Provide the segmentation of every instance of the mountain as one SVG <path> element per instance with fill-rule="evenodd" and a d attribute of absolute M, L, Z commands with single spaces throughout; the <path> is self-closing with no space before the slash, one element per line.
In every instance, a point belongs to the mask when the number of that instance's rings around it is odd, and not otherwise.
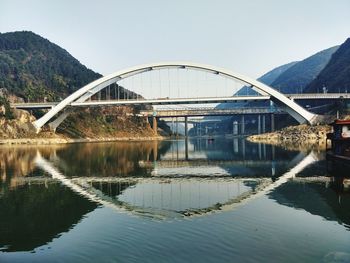
<path fill-rule="evenodd" d="M 260 77 L 257 80 L 267 85 L 271 85 L 279 76 L 291 67 L 298 63 L 298 61 L 294 61 L 296 62 L 291 62 L 278 67 L 273 69 Z M 239 96 L 246 95 L 256 95 L 257 93 L 249 87 L 248 86 L 244 86 L 237 92 L 234 94 Z"/>
<path fill-rule="evenodd" d="M 297 93 L 304 92 L 305 87 L 316 78 L 316 77 L 328 63 L 339 47 L 338 45 L 319 52 L 301 61 L 292 62 L 278 67 L 268 72 L 259 78 L 258 79 L 259 81 L 276 89 L 284 93 Z M 261 107 L 268 106 L 269 102 L 249 102 L 225 103 L 220 104 L 215 108 L 224 109 L 243 107 Z M 221 119 L 222 121 L 220 128 L 222 132 L 232 131 L 232 122 L 236 120 L 239 122 L 239 117 L 235 116 L 215 117 Z M 234 94 L 236 95 L 257 95 L 257 93 L 248 86 L 244 86 L 239 91 Z M 283 120 L 275 122 L 285 125 L 289 125 L 294 121 L 290 118 L 284 118 Z M 246 116 L 246 121 L 249 121 L 250 117 Z M 206 117 L 205 119 L 210 119 L 210 117 Z"/>
<path fill-rule="evenodd" d="M 261 76 L 257 80 L 265 84 L 269 85 L 284 72 L 297 63 L 299 62 L 297 61 L 293 62 L 291 62 L 275 68 Z M 237 102 L 235 103 L 222 103 L 217 105 L 216 108 L 221 109 L 225 109 L 239 107 L 243 107 L 248 105 L 252 103 L 246 102 Z M 258 95 L 258 93 L 248 86 L 244 86 L 233 95 L 241 96 L 254 95 Z M 227 119 L 229 117 L 220 117 L 223 119 Z"/>
<path fill-rule="evenodd" d="M 301 61 L 294 61 L 275 68 L 265 74 L 257 79 L 261 82 L 287 94 L 304 92 L 305 87 L 319 74 L 326 65 L 334 52 L 336 52 L 339 46 L 335 46 L 324 50 L 317 53 Z M 232 103 L 220 104 L 216 107 L 222 109 L 240 107 L 249 105 L 252 106 L 257 106 L 261 105 L 261 102 L 249 102 L 247 103 Z M 248 86 L 244 86 L 234 94 L 239 96 L 246 95 L 255 95 L 259 94 Z"/>
<path fill-rule="evenodd" d="M 321 92 L 322 88 L 325 86 L 330 93 L 342 92 L 346 92 L 350 91 L 350 38 L 348 38 L 338 49 L 331 58 L 329 62 L 316 78 L 306 87 L 305 92 Z"/>
<path fill-rule="evenodd" d="M 101 75 L 87 68 L 65 50 L 57 45 L 42 37 L 32 32 L 25 31 L 20 32 L 0 33 L 0 89 L 5 89 L 9 92 L 28 101 L 41 101 L 45 98 L 49 101 L 54 101 L 69 94 L 88 83 L 102 76 Z"/>
<path fill-rule="evenodd" d="M 332 55 L 340 46 L 335 46 L 319 52 L 295 64 L 279 75 L 270 85 L 281 92 L 287 94 L 298 93 L 302 93 L 307 85 L 314 80 L 327 64 L 330 60 Z"/>

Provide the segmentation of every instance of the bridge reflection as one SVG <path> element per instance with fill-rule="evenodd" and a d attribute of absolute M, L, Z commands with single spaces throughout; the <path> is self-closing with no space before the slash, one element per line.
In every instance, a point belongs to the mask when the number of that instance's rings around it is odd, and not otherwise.
<path fill-rule="evenodd" d="M 84 178 L 70 179 L 66 177 L 60 172 L 48 161 L 43 158 L 38 151 L 38 154 L 35 161 L 38 167 L 50 174 L 52 178 L 56 179 L 75 192 L 90 200 L 119 211 L 128 212 L 132 214 L 151 217 L 155 219 L 165 219 L 169 217 L 200 215 L 225 210 L 232 209 L 242 203 L 273 190 L 283 184 L 289 179 L 293 177 L 299 172 L 312 163 L 316 161 L 315 156 L 311 153 L 296 164 L 292 169 L 281 176 L 274 182 L 269 178 L 265 180 L 257 180 L 252 184 L 252 179 L 243 179 L 243 185 L 240 180 L 232 178 L 210 179 L 214 186 L 209 186 L 208 181 L 201 179 L 194 182 L 187 178 L 177 178 L 177 183 L 168 179 L 160 179 L 156 178 L 151 181 L 145 181 L 145 178 L 132 178 L 128 185 L 135 185 L 136 189 L 131 191 L 131 198 L 127 192 L 128 188 L 121 190 L 121 182 L 117 183 L 118 190 L 111 191 L 112 185 L 115 178 L 107 178 L 109 184 L 108 189 L 108 195 L 105 194 L 105 188 L 100 184 L 100 188 L 96 188 L 91 180 Z M 200 188 L 204 181 L 208 189 L 204 193 L 212 192 L 213 201 L 205 200 L 203 209 L 201 199 L 201 192 Z M 181 203 L 172 205 L 172 203 L 165 205 L 165 210 L 163 207 L 164 200 L 163 195 L 163 183 L 171 184 L 167 191 L 167 196 L 169 200 L 173 200 L 172 195 L 174 192 L 174 201 Z M 189 200 L 183 200 L 186 208 L 181 207 L 182 197 L 182 188 L 185 193 L 189 193 Z M 191 201 L 191 197 L 194 191 L 198 204 L 194 205 Z M 222 187 L 226 188 L 226 194 L 223 195 L 224 191 L 220 191 Z M 114 192 L 119 193 L 119 195 L 110 195 Z M 135 205 L 135 200 L 142 198 Z M 123 198 L 117 197 L 122 194 Z M 248 185 L 248 189 L 243 187 Z M 240 188 L 243 188 L 242 194 Z M 155 201 L 157 204 L 153 207 Z M 120 178 L 116 178 L 118 182 Z"/>
<path fill-rule="evenodd" d="M 312 169 L 306 169 L 318 163 L 319 155 L 290 151 L 261 145 L 261 156 L 259 156 L 259 146 L 245 143 L 245 153 L 243 153 L 243 141 L 238 141 L 238 151 L 235 151 L 234 142 L 229 140 L 216 140 L 212 144 L 202 140 L 188 141 L 188 158 L 184 151 L 186 141 L 168 142 L 88 144 L 82 144 L 42 148 L 22 147 L 0 148 L 0 156 L 5 158 L 0 160 L 1 175 L 0 184 L 0 251 L 29 251 L 46 243 L 70 230 L 92 211 L 101 205 L 134 216 L 158 220 L 167 220 L 189 218 L 234 209 L 261 196 L 266 195 L 280 204 L 304 210 L 345 225 L 349 229 L 350 215 L 344 207 L 349 205 L 349 192 L 348 181 L 341 181 L 326 177 L 307 177 L 314 173 Z M 275 162 L 275 176 L 271 176 L 271 162 Z"/>
<path fill-rule="evenodd" d="M 141 160 L 139 162 L 140 167 L 148 168 L 152 170 L 152 175 L 161 176 L 174 175 L 183 176 L 199 176 L 214 175 L 244 177 L 277 177 L 294 165 L 302 156 L 299 151 L 289 151 L 270 145 L 251 143 L 242 138 L 236 138 L 230 139 L 218 138 L 211 140 L 201 138 L 193 138 L 188 139 L 166 142 L 168 150 L 164 154 L 156 155 L 152 155 L 153 159 Z M 290 161 L 296 157 L 296 161 Z M 199 171 L 202 167 L 203 171 Z"/>

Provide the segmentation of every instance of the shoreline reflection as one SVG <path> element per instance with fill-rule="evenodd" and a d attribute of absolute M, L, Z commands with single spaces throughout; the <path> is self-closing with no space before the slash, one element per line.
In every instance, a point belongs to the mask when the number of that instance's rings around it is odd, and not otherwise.
<path fill-rule="evenodd" d="M 105 206 L 143 219 L 160 220 L 170 220 L 203 216 L 218 212 L 231 210 L 261 196 L 265 195 L 282 205 L 304 210 L 332 221 L 336 221 L 349 229 L 350 215 L 345 208 L 350 206 L 349 199 L 349 180 L 338 177 L 331 178 L 319 167 L 324 165 L 322 154 L 310 152 L 288 151 L 278 147 L 251 143 L 235 138 L 231 140 L 220 139 L 210 142 L 198 139 L 174 141 L 130 142 L 82 144 L 67 145 L 55 147 L 0 147 L 0 199 L 0 251 L 6 252 L 21 251 L 30 251 L 51 241 L 63 233 L 68 232 L 86 216 L 100 206 Z"/>

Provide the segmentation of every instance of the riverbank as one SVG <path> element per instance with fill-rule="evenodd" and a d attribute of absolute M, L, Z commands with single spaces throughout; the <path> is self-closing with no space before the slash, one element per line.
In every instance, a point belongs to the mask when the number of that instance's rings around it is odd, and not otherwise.
<path fill-rule="evenodd" d="M 278 131 L 256 135 L 254 135 L 247 137 L 248 141 L 259 143 L 263 143 L 267 144 L 285 146 L 289 148 L 291 145 L 298 150 L 303 147 L 307 146 L 311 146 L 318 149 L 326 149 L 326 134 L 331 131 L 331 127 L 327 125 L 322 125 L 312 126 L 304 124 L 303 125 L 291 126 Z"/>
<path fill-rule="evenodd" d="M 153 137 L 130 137 L 108 138 L 81 138 L 75 139 L 66 137 L 46 138 L 29 138 L 7 139 L 0 139 L 0 145 L 50 145 L 59 144 L 82 143 L 108 142 L 125 141 L 143 141 L 164 140 L 166 137 L 158 136 Z"/>
<path fill-rule="evenodd" d="M 3 116 L 0 117 L 0 145 L 46 145 L 61 144 L 95 142 L 130 141 L 140 141 L 163 140 L 167 134 L 160 128 L 156 134 L 145 118 L 139 118 L 131 115 L 131 109 L 127 108 L 117 107 L 113 109 L 86 109 L 72 113 L 58 128 L 56 132 L 50 130 L 45 126 L 40 133 L 36 133 L 32 123 L 36 118 L 28 112 L 23 110 L 13 110 L 13 119 L 8 119 Z"/>

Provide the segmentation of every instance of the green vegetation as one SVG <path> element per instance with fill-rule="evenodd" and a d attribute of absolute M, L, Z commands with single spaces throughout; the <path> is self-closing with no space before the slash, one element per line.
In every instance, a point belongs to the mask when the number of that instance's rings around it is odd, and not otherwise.
<path fill-rule="evenodd" d="M 10 107 L 9 101 L 4 97 L 0 96 L 0 106 L 4 106 L 4 111 L 0 112 L 0 117 L 5 117 L 7 119 L 12 119 L 14 118 L 13 113 Z"/>
<path fill-rule="evenodd" d="M 0 34 L 0 88 L 5 88 L 11 93 L 22 98 L 26 101 L 54 101 L 64 97 L 88 83 L 100 77 L 101 75 L 87 68 L 65 50 L 45 39 L 31 32 L 22 31 L 24 32 L 15 32 Z"/>
<path fill-rule="evenodd" d="M 65 50 L 46 39 L 31 32 L 24 31 L 0 34 L 0 92 L 0 116 L 10 120 L 14 117 L 9 102 L 18 101 L 36 102 L 49 101 L 59 101 L 83 86 L 102 76 L 87 68 Z M 130 115 L 139 113 L 146 106 L 136 106 L 132 108 L 109 107 L 109 109 L 99 108 L 88 110 L 77 110 L 61 125 L 57 131 L 69 137 L 78 138 L 122 137 L 129 136 L 154 136 L 153 132 L 145 120 Z M 94 99 L 125 98 L 135 98 L 139 95 L 122 87 L 117 87 L 116 84 L 111 84 L 108 90 L 104 89 L 98 94 L 94 95 Z M 18 132 L 27 126 L 15 120 L 6 124 L 0 137 L 13 138 L 30 136 L 26 133 Z M 39 119 L 45 112 L 41 110 L 34 110 L 30 113 Z"/>

